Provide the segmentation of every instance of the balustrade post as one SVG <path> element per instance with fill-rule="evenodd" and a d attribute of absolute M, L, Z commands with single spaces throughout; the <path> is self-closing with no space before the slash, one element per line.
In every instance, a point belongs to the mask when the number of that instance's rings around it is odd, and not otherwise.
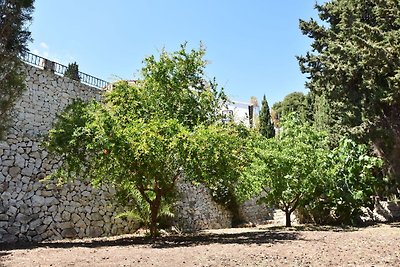
<path fill-rule="evenodd" d="M 56 63 L 47 59 L 44 59 L 43 64 L 43 66 L 44 70 L 48 70 L 49 71 L 54 72 L 55 64 Z"/>

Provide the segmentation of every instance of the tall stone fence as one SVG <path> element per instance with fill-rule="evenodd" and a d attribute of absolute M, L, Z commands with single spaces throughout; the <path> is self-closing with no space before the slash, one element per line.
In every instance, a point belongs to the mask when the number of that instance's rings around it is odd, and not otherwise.
<path fill-rule="evenodd" d="M 77 181 L 71 184 L 59 185 L 52 181 L 42 181 L 62 164 L 60 160 L 52 158 L 49 154 L 41 145 L 43 138 L 48 133 L 60 112 L 75 99 L 79 98 L 85 101 L 101 99 L 103 91 L 76 81 L 30 65 L 25 65 L 27 89 L 16 104 L 12 112 L 12 126 L 6 136 L 5 141 L 0 141 L 0 242 L 13 242 L 18 240 L 33 241 L 52 240 L 65 238 L 106 236 L 129 233 L 137 228 L 136 222 L 118 218 L 117 215 L 124 210 L 113 202 L 115 192 L 112 187 L 92 188 L 87 182 Z M 179 197 L 175 206 L 177 224 L 184 230 L 199 230 L 203 229 L 227 227 L 231 226 L 231 214 L 221 206 L 212 201 L 210 194 L 204 186 L 195 186 L 181 182 L 178 186 Z M 246 211 L 252 211 L 249 217 L 253 221 L 268 219 L 270 211 L 264 208 L 247 203 Z"/>
<path fill-rule="evenodd" d="M 17 102 L 11 114 L 12 126 L 6 135 L 5 141 L 0 141 L 0 242 L 13 242 L 19 240 L 33 241 L 50 240 L 75 237 L 89 237 L 127 233 L 137 228 L 134 222 L 116 218 L 120 211 L 113 201 L 114 189 L 104 187 L 95 189 L 84 182 L 77 181 L 72 184 L 59 185 L 51 181 L 42 180 L 59 167 L 62 162 L 51 157 L 47 151 L 41 147 L 41 142 L 55 121 L 58 114 L 75 99 L 79 98 L 87 101 L 92 99 L 100 100 L 102 91 L 78 82 L 26 64 L 25 68 L 27 89 Z"/>

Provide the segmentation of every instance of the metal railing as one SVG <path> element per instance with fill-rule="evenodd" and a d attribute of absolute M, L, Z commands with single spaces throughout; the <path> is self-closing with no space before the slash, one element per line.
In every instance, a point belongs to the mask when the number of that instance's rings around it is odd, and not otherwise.
<path fill-rule="evenodd" d="M 47 59 L 29 52 L 25 52 L 21 55 L 21 59 L 25 62 L 31 65 L 38 67 L 42 69 L 47 70 L 59 75 L 64 76 L 67 69 L 67 66 L 58 63 Z M 82 72 L 78 72 L 79 78 L 80 78 L 80 82 L 94 87 L 102 89 L 108 87 L 110 83 L 106 81 L 87 74 Z"/>

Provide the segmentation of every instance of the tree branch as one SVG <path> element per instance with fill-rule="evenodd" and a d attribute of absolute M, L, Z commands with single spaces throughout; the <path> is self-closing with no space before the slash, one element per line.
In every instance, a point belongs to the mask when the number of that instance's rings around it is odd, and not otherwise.
<path fill-rule="evenodd" d="M 142 196 L 145 199 L 146 203 L 147 201 L 150 205 L 152 202 L 146 194 L 146 191 L 150 191 L 150 189 L 145 189 L 142 184 L 138 184 L 140 185 L 137 185 L 137 187 Z"/>

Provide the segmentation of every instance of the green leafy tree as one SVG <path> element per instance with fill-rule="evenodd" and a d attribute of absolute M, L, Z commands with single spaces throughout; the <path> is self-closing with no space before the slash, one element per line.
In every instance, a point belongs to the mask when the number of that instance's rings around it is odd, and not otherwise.
<path fill-rule="evenodd" d="M 261 201 L 267 204 L 278 208 L 285 212 L 286 216 L 286 226 L 291 226 L 290 216 L 299 206 L 304 200 L 309 198 L 313 195 L 320 178 L 320 167 L 326 154 L 326 137 L 307 124 L 303 124 L 295 117 L 291 117 L 282 123 L 282 131 L 278 134 L 276 138 L 264 139 L 260 139 L 254 154 L 253 162 L 248 168 L 246 172 L 246 178 L 243 182 L 243 188 L 256 192 L 264 191 L 265 197 L 261 197 Z"/>
<path fill-rule="evenodd" d="M 321 172 L 324 176 L 316 188 L 314 196 L 307 203 L 304 207 L 312 221 L 321 224 L 329 223 L 344 224 L 356 224 L 361 214 L 361 207 L 371 206 L 373 203 L 371 196 L 376 195 L 378 191 L 382 188 L 383 181 L 378 179 L 378 171 L 383 162 L 378 158 L 369 155 L 369 151 L 365 145 L 360 145 L 348 138 L 344 138 L 340 141 L 338 146 L 331 150 L 325 159 L 323 165 L 323 171 Z"/>
<path fill-rule="evenodd" d="M 30 33 L 25 25 L 32 19 L 31 15 L 34 9 L 33 5 L 34 1 L 32 0 L 0 0 L 0 137 L 2 137 L 9 123 L 9 112 L 12 107 L 25 88 L 24 77 L 21 69 L 22 63 L 19 57 L 22 54 L 27 50 L 27 44 L 30 40 Z"/>
<path fill-rule="evenodd" d="M 353 224 L 357 222 L 362 207 L 371 204 L 371 196 L 375 195 L 382 188 L 383 180 L 379 178 L 379 169 L 382 165 L 382 161 L 375 157 L 369 155 L 369 151 L 365 145 L 359 145 L 347 138 L 340 141 L 338 146 L 330 150 L 329 143 L 329 136 L 309 124 L 301 121 L 295 117 L 290 117 L 283 122 L 282 131 L 274 139 L 258 139 L 253 161 L 246 171 L 245 175 L 247 179 L 242 180 L 242 189 L 250 194 L 258 193 L 263 190 L 266 195 L 260 200 L 281 209 L 286 213 L 286 225 L 290 227 L 290 214 L 297 209 L 303 219 L 307 217 L 307 221 L 322 224 L 330 223 Z"/>
<path fill-rule="evenodd" d="M 273 104 L 272 109 L 274 114 L 274 118 L 273 118 L 276 124 L 279 125 L 279 122 L 280 118 L 287 116 L 291 113 L 296 113 L 301 116 L 303 120 L 307 117 L 305 111 L 306 113 L 306 97 L 303 93 L 299 92 L 294 92 L 289 94 L 284 97 L 283 101 L 278 102 Z"/>
<path fill-rule="evenodd" d="M 190 180 L 197 183 L 200 182 L 206 185 L 210 190 L 212 196 L 215 201 L 225 206 L 232 213 L 232 225 L 234 226 L 245 222 L 239 211 L 239 204 L 250 197 L 241 187 L 243 177 L 242 176 L 245 167 L 250 164 L 249 152 L 253 150 L 253 143 L 250 141 L 255 137 L 253 132 L 243 125 L 236 125 L 232 123 L 221 126 L 217 125 L 199 128 L 193 137 L 195 141 L 189 147 L 189 152 L 190 160 L 187 161 L 185 172 L 189 177 L 195 177 Z"/>
<path fill-rule="evenodd" d="M 64 76 L 77 81 L 80 81 L 79 71 L 79 67 L 77 63 L 76 62 L 68 64 L 67 68 L 64 74 Z"/>
<path fill-rule="evenodd" d="M 298 59 L 302 72 L 307 74 L 310 78 L 307 87 L 316 95 L 326 97 L 329 105 L 332 123 L 332 131 L 340 135 L 350 133 L 355 138 L 365 143 L 372 143 L 376 153 L 387 162 L 387 172 L 392 179 L 394 187 L 398 187 L 400 183 L 400 90 L 400 62 L 399 58 L 400 48 L 400 23 L 398 19 L 400 12 L 400 7 L 397 1 L 385 0 L 380 1 L 370 0 L 334 0 L 316 6 L 322 24 L 313 19 L 306 21 L 300 21 L 300 28 L 304 34 L 313 39 L 312 50 Z"/>
<path fill-rule="evenodd" d="M 274 103 L 271 109 L 271 115 L 274 126 L 278 128 L 280 127 L 280 116 L 281 116 L 280 112 L 282 104 L 282 101 L 279 101 Z"/>
<path fill-rule="evenodd" d="M 204 82 L 203 73 L 205 62 L 202 58 L 204 54 L 204 49 L 194 50 L 187 52 L 184 44 L 179 51 L 172 53 L 162 52 L 158 61 L 152 56 L 146 59 L 141 78 L 135 85 L 130 85 L 126 82 L 117 83 L 104 99 L 104 103 L 88 103 L 76 102 L 61 115 L 54 129 L 50 132 L 48 146 L 50 150 L 63 156 L 64 166 L 59 170 L 58 177 L 72 178 L 87 177 L 95 184 L 111 184 L 126 195 L 139 193 L 141 197 L 148 205 L 150 234 L 156 236 L 160 209 L 174 200 L 175 186 L 178 178 L 189 178 L 195 181 L 206 182 L 211 185 L 226 177 L 231 178 L 235 176 L 242 163 L 241 148 L 245 143 L 235 140 L 240 137 L 240 131 L 218 124 L 219 105 L 223 104 L 224 94 L 217 91 L 215 84 Z"/>
<path fill-rule="evenodd" d="M 309 92 L 305 95 L 304 100 L 304 107 L 303 112 L 304 112 L 303 116 L 304 120 L 312 124 L 315 120 L 316 101 L 317 102 L 318 102 L 315 98 L 315 96 L 310 92 Z"/>
<path fill-rule="evenodd" d="M 275 136 L 275 131 L 270 112 L 268 103 L 266 99 L 265 94 L 262 101 L 262 105 L 259 118 L 259 133 L 267 138 L 270 138 Z"/>

